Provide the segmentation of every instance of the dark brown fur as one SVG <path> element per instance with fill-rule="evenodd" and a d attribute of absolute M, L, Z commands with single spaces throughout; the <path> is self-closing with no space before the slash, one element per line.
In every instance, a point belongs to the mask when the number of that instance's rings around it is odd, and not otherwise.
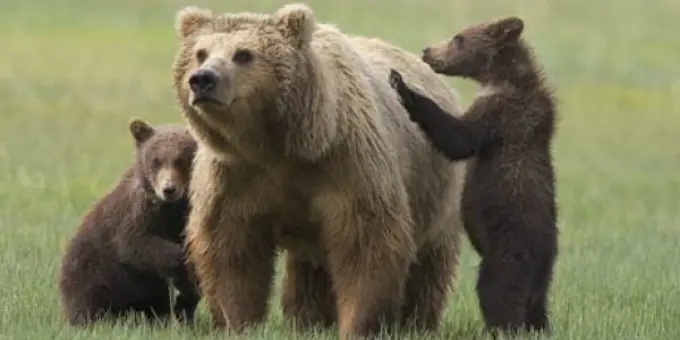
<path fill-rule="evenodd" d="M 167 320 L 172 308 L 180 320 L 191 320 L 200 297 L 192 270 L 185 263 L 184 239 L 183 231 L 190 208 L 187 194 L 192 160 L 197 144 L 184 128 L 164 126 L 154 128 L 135 118 L 129 126 L 136 142 L 137 156 L 136 164 L 127 170 L 115 188 L 91 207 L 84 217 L 76 235 L 70 242 L 62 263 L 59 287 L 68 322 L 72 325 L 85 325 L 97 321 L 125 316 L 130 312 L 138 312 L 152 320 Z M 181 292 L 172 307 L 169 280 Z M 167 187 L 175 187 L 175 192 L 168 191 Z M 167 176 L 161 176 L 162 169 Z"/>
<path fill-rule="evenodd" d="M 467 28 L 456 35 L 450 42 L 424 50 L 423 60 L 438 73 L 469 78 L 491 91 L 478 97 L 461 119 L 452 116 L 430 99 L 409 88 L 396 70 L 391 72 L 390 78 L 412 120 L 418 124 L 436 148 L 454 162 L 474 156 L 468 171 L 462 202 L 464 224 L 472 244 L 482 258 L 477 287 L 482 312 L 488 328 L 513 332 L 523 329 L 549 330 L 548 292 L 557 250 L 557 239 L 554 172 L 551 158 L 551 149 L 556 111 L 553 96 L 535 62 L 530 49 L 520 37 L 524 23 L 516 17 Z"/>

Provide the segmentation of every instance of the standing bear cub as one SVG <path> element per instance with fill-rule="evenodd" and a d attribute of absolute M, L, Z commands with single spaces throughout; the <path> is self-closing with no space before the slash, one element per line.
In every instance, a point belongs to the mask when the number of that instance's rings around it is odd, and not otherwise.
<path fill-rule="evenodd" d="M 180 320 L 191 321 L 200 297 L 193 274 L 187 265 L 183 242 L 183 232 L 190 208 L 187 194 L 191 167 L 197 144 L 185 128 L 170 126 L 151 127 L 142 119 L 132 119 L 129 127 L 136 144 L 136 164 L 125 172 L 117 186 L 86 213 L 75 236 L 70 242 L 62 262 L 59 287 L 68 322 L 73 325 L 84 325 L 104 319 L 122 317 L 131 312 L 138 312 L 151 319 L 167 320 L 171 311 L 170 283 L 180 291 L 173 310 Z"/>
<path fill-rule="evenodd" d="M 459 228 L 458 204 L 464 168 L 450 162 L 434 149 L 410 121 L 388 82 L 389 68 L 398 69 L 449 112 L 459 114 L 455 93 L 418 57 L 378 39 L 349 36 L 333 26 L 316 22 L 310 7 L 290 3 L 270 14 L 242 13 L 215 14 L 209 10 L 189 7 L 178 12 L 176 27 L 180 42 L 174 66 L 174 86 L 185 119 L 199 143 L 191 186 L 192 212 L 187 226 L 190 254 L 215 324 L 237 332 L 264 321 L 272 290 L 276 250 L 285 249 L 285 269 L 281 305 L 286 319 L 301 327 L 337 325 L 341 339 L 373 335 L 393 325 L 435 330 L 439 324 L 457 264 Z"/>
<path fill-rule="evenodd" d="M 549 328 L 547 297 L 557 250 L 557 238 L 554 170 L 552 164 L 551 149 L 556 111 L 553 96 L 535 62 L 530 49 L 520 36 L 524 27 L 522 19 L 511 17 L 494 22 L 481 24 L 465 29 L 441 45 L 425 49 L 422 59 L 438 73 L 469 78 L 478 82 L 484 90 L 461 118 L 453 117 L 431 99 L 410 89 L 397 70 L 391 70 L 390 82 L 397 91 L 412 120 L 420 127 L 436 148 L 453 161 L 474 157 L 468 170 L 462 200 L 462 212 L 464 225 L 473 246 L 482 257 L 477 288 L 482 312 L 488 327 L 495 330 L 501 329 L 513 332 L 522 328 L 543 330 Z"/>

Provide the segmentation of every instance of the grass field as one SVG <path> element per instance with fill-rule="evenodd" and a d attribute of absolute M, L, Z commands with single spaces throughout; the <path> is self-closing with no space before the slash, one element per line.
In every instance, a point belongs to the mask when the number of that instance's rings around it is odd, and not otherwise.
<path fill-rule="evenodd" d="M 516 13 L 526 21 L 526 33 L 559 93 L 561 118 L 555 150 L 560 206 L 560 251 L 552 297 L 555 339 L 680 339 L 680 83 L 679 2 L 630 0 L 515 1 L 487 0 L 483 1 L 401 0 L 309 1 L 319 20 L 333 22 L 350 33 L 379 37 L 415 52 L 427 44 L 450 35 L 461 26 L 494 17 Z M 0 339 L 153 339 L 220 338 L 226 335 L 209 333 L 208 315 L 202 310 L 196 331 L 177 327 L 161 330 L 128 326 L 101 326 L 85 332 L 66 327 L 59 308 L 57 278 L 59 259 L 84 210 L 110 187 L 131 160 L 133 149 L 126 125 L 131 116 L 141 116 L 154 123 L 182 122 L 171 91 L 171 64 L 176 46 L 173 28 L 174 12 L 186 4 L 203 5 L 218 11 L 272 11 L 284 2 L 271 0 L 117 1 L 87 0 L 3 0 L 0 6 L 0 292 Z M 474 289 L 478 258 L 466 243 L 459 271 L 459 277 L 439 338 L 473 339 L 482 325 Z M 272 306 L 270 322 L 244 337 L 256 339 L 297 338 L 333 338 L 334 334 L 295 334 L 283 324 L 276 297 Z M 475 88 L 467 81 L 451 80 L 468 104 Z"/>

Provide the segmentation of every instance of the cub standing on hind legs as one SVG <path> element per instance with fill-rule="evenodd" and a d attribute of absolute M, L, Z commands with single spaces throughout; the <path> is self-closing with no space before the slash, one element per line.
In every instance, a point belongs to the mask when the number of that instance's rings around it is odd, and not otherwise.
<path fill-rule="evenodd" d="M 174 311 L 180 320 L 191 321 L 200 296 L 190 264 L 185 264 L 185 253 L 183 249 L 184 229 L 189 211 L 188 186 L 193 157 L 196 149 L 196 142 L 185 128 L 166 126 L 152 127 L 142 120 L 133 118 L 129 127 L 136 144 L 137 154 L 135 165 L 128 169 L 114 189 L 88 210 L 62 261 L 59 285 L 62 301 L 69 324 L 76 326 L 89 324 L 96 321 L 123 316 L 129 312 L 139 312 L 148 317 L 165 321 L 170 314 L 169 279 L 180 292 L 174 304 Z"/>
<path fill-rule="evenodd" d="M 462 211 L 465 227 L 472 244 L 482 258 L 477 287 L 482 313 L 488 328 L 513 333 L 523 328 L 549 331 L 548 308 L 548 292 L 557 251 L 557 238 L 554 170 L 551 159 L 551 143 L 554 135 L 555 105 L 553 96 L 534 60 L 531 50 L 520 36 L 523 30 L 523 21 L 515 16 L 466 28 L 445 43 L 424 49 L 422 59 L 440 74 L 469 78 L 479 83 L 484 89 L 461 119 L 448 114 L 431 99 L 412 90 L 395 70 L 391 71 L 390 82 L 399 94 L 411 118 L 422 129 L 435 148 L 454 161 L 476 156 L 470 163 L 462 200 Z"/>

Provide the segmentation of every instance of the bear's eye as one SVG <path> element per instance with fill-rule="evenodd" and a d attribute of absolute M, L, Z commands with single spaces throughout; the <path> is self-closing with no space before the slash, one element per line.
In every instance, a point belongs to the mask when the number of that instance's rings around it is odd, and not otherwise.
<path fill-rule="evenodd" d="M 174 163 L 175 167 L 182 169 L 189 168 L 191 165 L 191 159 L 184 157 L 185 158 L 180 158 L 176 159 Z"/>
<path fill-rule="evenodd" d="M 253 59 L 253 55 L 251 51 L 244 49 L 240 49 L 235 52 L 232 58 L 232 60 L 236 63 L 241 64 L 245 64 L 249 62 Z"/>
<path fill-rule="evenodd" d="M 208 55 L 207 51 L 204 49 L 199 49 L 196 53 L 196 60 L 200 63 L 202 63 L 207 59 Z"/>
<path fill-rule="evenodd" d="M 159 159 L 157 158 L 153 158 L 152 161 L 152 167 L 154 168 L 156 168 L 160 167 L 161 163 Z"/>
<path fill-rule="evenodd" d="M 453 41 L 456 48 L 462 48 L 463 46 L 464 39 L 462 35 L 458 34 L 453 37 Z"/>

